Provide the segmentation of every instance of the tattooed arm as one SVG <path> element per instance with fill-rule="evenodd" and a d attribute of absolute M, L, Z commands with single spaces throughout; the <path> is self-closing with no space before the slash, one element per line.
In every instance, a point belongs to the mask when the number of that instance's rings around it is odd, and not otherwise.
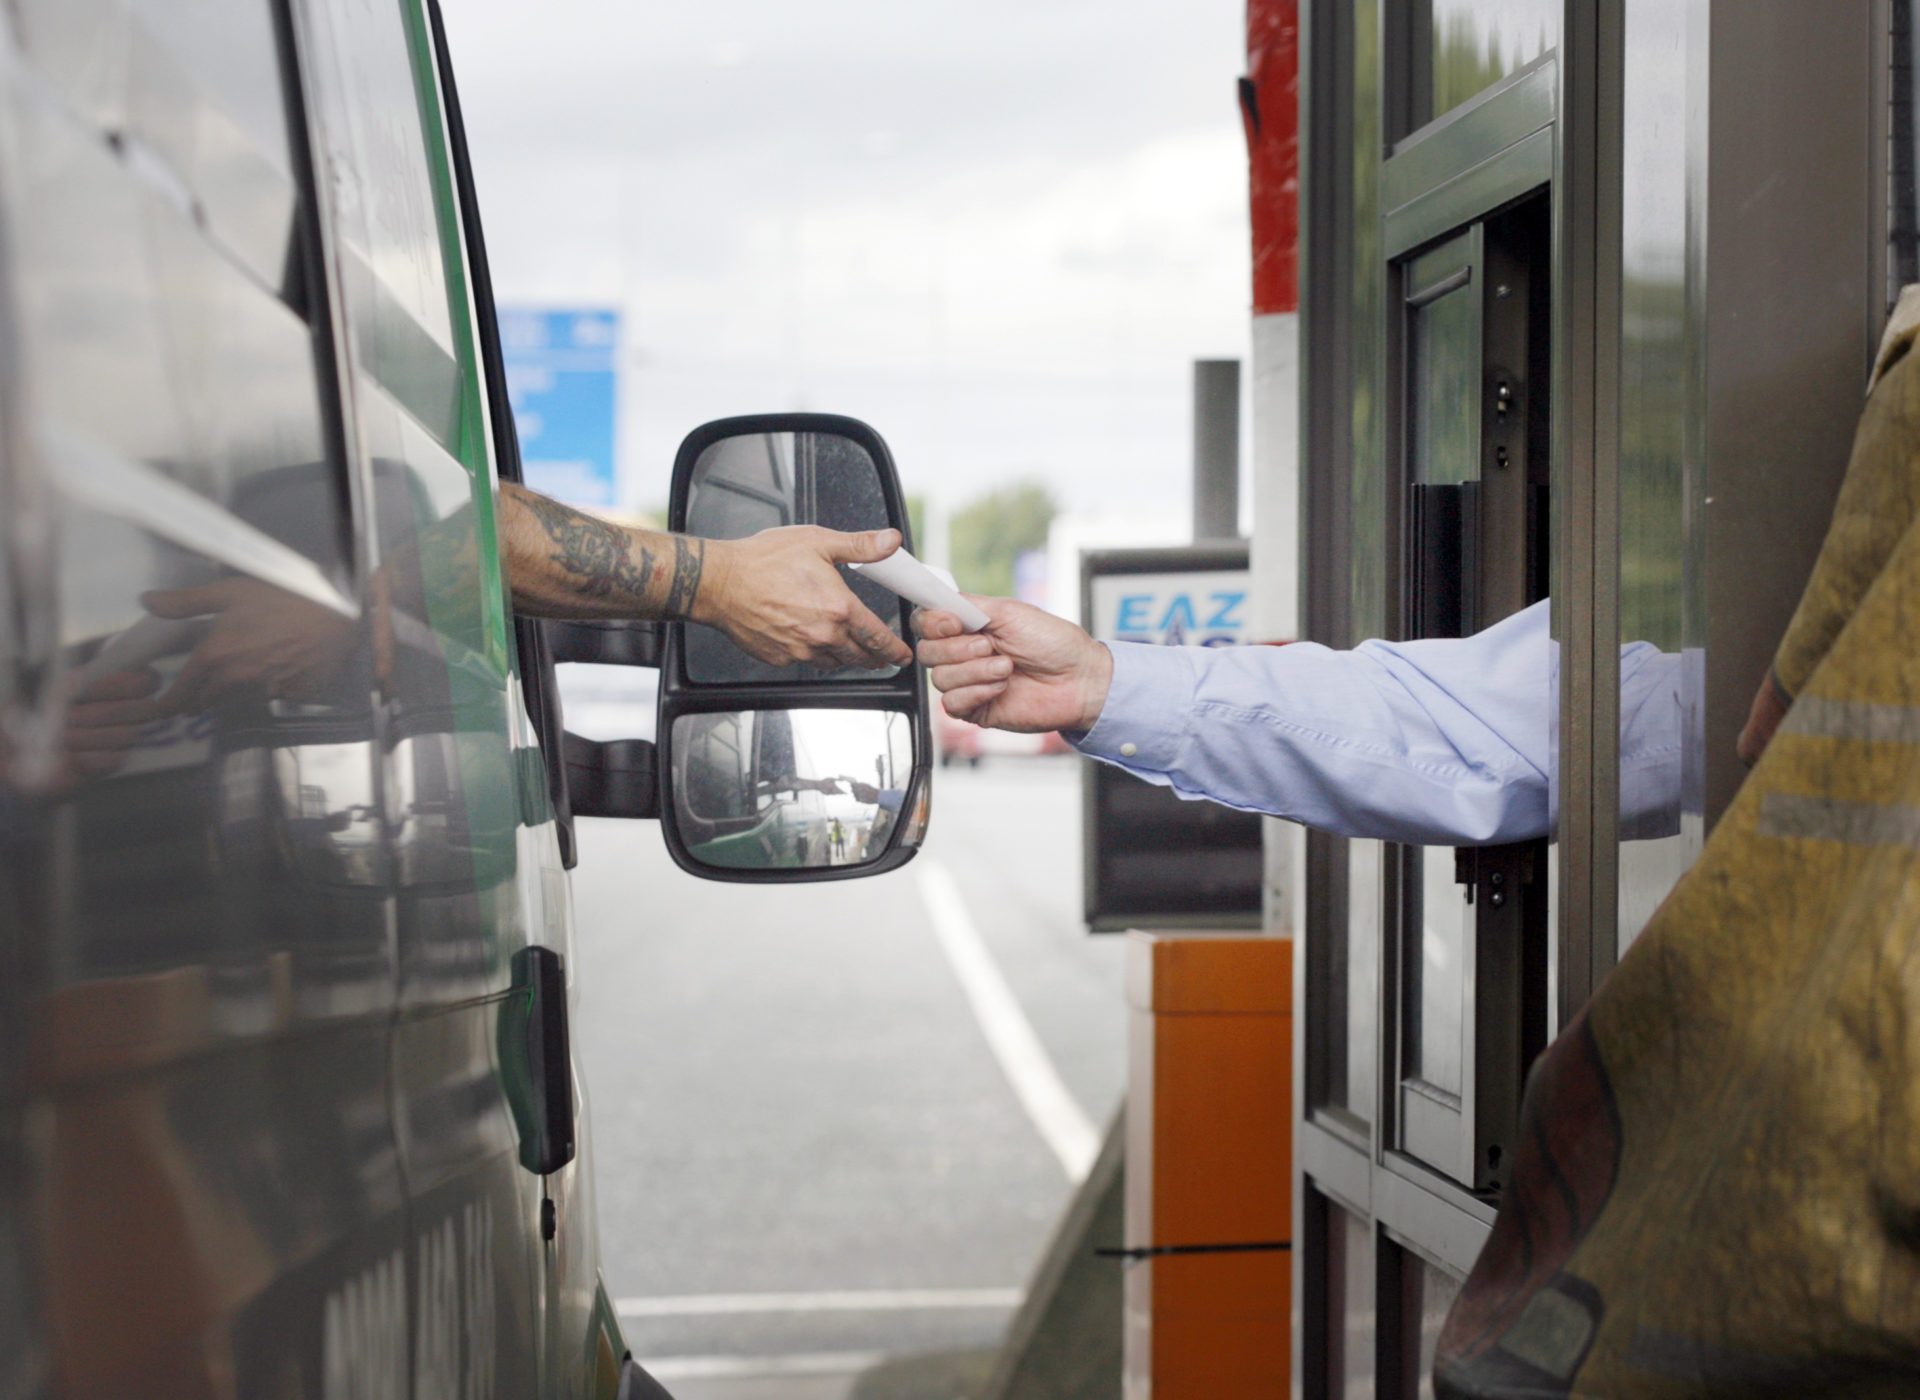
<path fill-rule="evenodd" d="M 756 659 L 776 665 L 800 661 L 831 665 L 906 665 L 913 659 L 910 649 L 846 588 L 834 565 L 883 559 L 900 544 L 895 531 L 846 534 L 811 526 L 772 529 L 743 540 L 711 541 L 615 525 L 514 485 L 501 487 L 499 521 L 503 560 L 516 609 L 524 615 L 575 618 L 683 619 L 716 627 Z"/>

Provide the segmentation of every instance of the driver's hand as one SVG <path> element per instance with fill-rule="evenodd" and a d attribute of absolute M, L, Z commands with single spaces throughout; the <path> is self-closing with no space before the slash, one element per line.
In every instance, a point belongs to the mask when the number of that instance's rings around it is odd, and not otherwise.
<path fill-rule="evenodd" d="M 773 528 L 742 540 L 706 542 L 705 581 L 695 601 L 693 620 L 715 626 L 755 659 L 774 665 L 805 663 L 834 668 L 905 666 L 913 661 L 913 650 L 851 592 L 835 565 L 878 561 L 901 547 L 900 533 L 891 529 L 850 535 L 813 525 Z"/>

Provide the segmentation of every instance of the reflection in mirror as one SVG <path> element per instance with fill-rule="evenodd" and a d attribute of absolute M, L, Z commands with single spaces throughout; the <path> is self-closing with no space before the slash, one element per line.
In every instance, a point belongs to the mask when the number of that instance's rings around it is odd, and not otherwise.
<path fill-rule="evenodd" d="M 681 715 L 672 726 L 674 820 L 685 847 L 696 863 L 727 869 L 778 869 L 862 866 L 878 860 L 892 844 L 913 770 L 913 726 L 909 715 L 891 711 L 769 710 Z"/>
<path fill-rule="evenodd" d="M 782 526 L 813 524 L 844 532 L 879 530 L 891 525 L 879 469 L 865 446 L 841 434 L 820 432 L 773 432 L 736 435 L 718 440 L 704 448 L 693 469 L 685 532 L 704 539 L 737 539 Z M 753 660 L 714 629 L 686 628 L 686 667 L 691 681 L 713 684 L 811 679 L 830 674 L 847 679 L 886 679 L 897 671 L 850 668 L 838 671 L 802 665 L 779 667 Z M 856 596 L 904 638 L 900 603 L 890 591 L 843 568 L 841 572 Z"/>

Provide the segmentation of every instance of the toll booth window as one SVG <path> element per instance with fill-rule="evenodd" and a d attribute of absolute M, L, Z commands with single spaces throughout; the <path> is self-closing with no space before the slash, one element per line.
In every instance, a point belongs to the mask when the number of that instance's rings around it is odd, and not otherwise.
<path fill-rule="evenodd" d="M 1916 0 L 1891 0 L 1888 88 L 1889 104 L 1888 192 L 1889 240 L 1887 301 L 1890 307 L 1903 287 L 1920 280 L 1920 181 L 1916 181 L 1916 169 L 1920 167 L 1920 123 L 1916 122 L 1915 73 L 1920 54 L 1920 37 L 1916 37 Z"/>
<path fill-rule="evenodd" d="M 1416 127 L 1446 114 L 1558 46 L 1561 28 L 1561 0 L 1428 0 L 1414 5 L 1411 60 L 1416 91 L 1413 120 Z M 1417 93 L 1422 81 L 1429 85 L 1426 95 Z"/>

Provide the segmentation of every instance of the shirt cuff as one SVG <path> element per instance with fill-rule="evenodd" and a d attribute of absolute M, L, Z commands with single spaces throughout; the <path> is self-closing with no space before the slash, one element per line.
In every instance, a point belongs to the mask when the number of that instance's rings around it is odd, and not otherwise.
<path fill-rule="evenodd" d="M 1185 747 L 1195 685 L 1195 671 L 1186 648 L 1122 642 L 1105 644 L 1113 658 L 1113 672 L 1108 694 L 1096 724 L 1082 735 L 1065 735 L 1082 754 L 1155 773 L 1172 771 Z"/>

